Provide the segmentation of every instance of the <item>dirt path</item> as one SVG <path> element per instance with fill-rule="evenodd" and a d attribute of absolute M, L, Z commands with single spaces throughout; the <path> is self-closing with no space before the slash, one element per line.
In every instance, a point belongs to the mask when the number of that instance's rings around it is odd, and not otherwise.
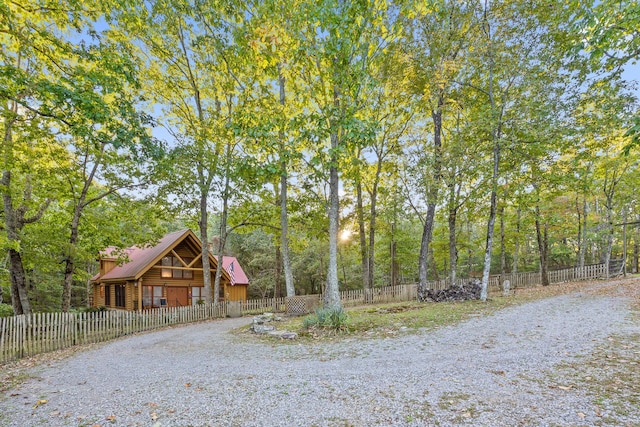
<path fill-rule="evenodd" d="M 619 350 L 625 353 L 624 374 L 637 374 L 640 361 L 640 322 L 632 310 L 633 297 L 638 295 L 638 279 L 592 285 L 577 292 L 504 309 L 491 316 L 478 318 L 432 332 L 418 332 L 386 339 L 353 339 L 321 344 L 270 344 L 227 333 L 251 319 L 214 321 L 125 338 L 25 371 L 31 378 L 0 396 L 0 426 L 48 425 L 199 426 L 369 426 L 374 425 L 423 426 L 435 425 L 538 426 L 640 425 L 640 414 L 627 406 L 634 403 L 634 396 L 596 395 L 594 373 L 603 368 L 598 359 Z M 620 374 L 618 364 L 597 373 L 604 378 L 610 369 Z"/>

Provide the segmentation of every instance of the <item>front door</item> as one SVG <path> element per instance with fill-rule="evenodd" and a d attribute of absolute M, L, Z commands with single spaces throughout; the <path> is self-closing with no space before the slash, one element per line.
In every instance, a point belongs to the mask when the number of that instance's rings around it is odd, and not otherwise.
<path fill-rule="evenodd" d="M 185 306 L 189 305 L 188 298 L 188 287 L 167 287 L 167 305 L 170 307 L 176 307 Z"/>

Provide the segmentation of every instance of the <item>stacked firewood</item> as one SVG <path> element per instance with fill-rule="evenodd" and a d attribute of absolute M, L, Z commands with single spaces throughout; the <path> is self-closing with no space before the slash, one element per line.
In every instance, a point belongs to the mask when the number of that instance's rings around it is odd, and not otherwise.
<path fill-rule="evenodd" d="M 427 289 L 424 291 L 418 293 L 418 300 L 422 302 L 432 301 L 436 302 L 451 301 L 476 300 L 480 299 L 481 289 L 481 283 L 479 279 L 474 279 L 460 286 L 454 286 L 446 289 L 438 290 Z"/>

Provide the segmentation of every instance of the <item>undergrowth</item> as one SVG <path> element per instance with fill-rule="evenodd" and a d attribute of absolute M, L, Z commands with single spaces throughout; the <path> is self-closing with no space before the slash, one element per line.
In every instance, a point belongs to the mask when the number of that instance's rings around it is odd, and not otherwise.
<path fill-rule="evenodd" d="M 346 312 L 340 307 L 333 307 L 331 308 L 324 308 L 316 309 L 314 314 L 306 317 L 303 320 L 303 327 L 308 330 L 315 327 L 334 331 L 341 331 L 347 329 L 348 317 Z"/>

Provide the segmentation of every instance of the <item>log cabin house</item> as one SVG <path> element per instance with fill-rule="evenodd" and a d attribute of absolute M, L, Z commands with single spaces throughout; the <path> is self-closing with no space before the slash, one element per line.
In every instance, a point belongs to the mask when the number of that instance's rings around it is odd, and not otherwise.
<path fill-rule="evenodd" d="M 93 306 L 127 310 L 133 310 L 194 305 L 204 300 L 201 241 L 189 228 L 163 236 L 157 245 L 150 247 L 132 247 L 118 252 L 113 246 L 100 253 L 100 272 L 92 278 L 93 288 Z M 248 279 L 235 257 L 223 257 L 223 271 L 220 288 L 220 301 L 244 301 L 247 297 Z M 218 263 L 217 258 L 209 252 L 212 288 Z"/>

